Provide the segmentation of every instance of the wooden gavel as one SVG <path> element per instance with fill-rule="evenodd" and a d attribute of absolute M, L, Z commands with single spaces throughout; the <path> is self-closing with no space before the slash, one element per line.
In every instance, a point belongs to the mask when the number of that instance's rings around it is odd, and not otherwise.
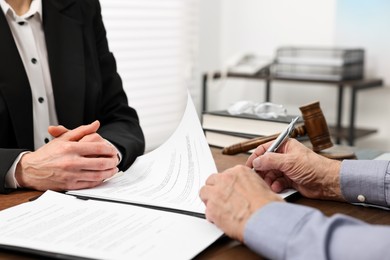
<path fill-rule="evenodd" d="M 302 114 L 304 125 L 297 126 L 293 131 L 290 137 L 296 138 L 295 137 L 308 135 L 310 141 L 313 147 L 313 151 L 318 152 L 325 149 L 333 146 L 330 136 L 329 129 L 324 116 L 321 109 L 318 101 L 299 107 Z M 259 137 L 240 143 L 227 147 L 225 147 L 222 151 L 223 154 L 232 155 L 242 152 L 246 152 L 250 150 L 255 148 L 260 145 L 270 141 L 276 139 L 279 134 L 278 133 L 273 135 L 263 137 Z"/>

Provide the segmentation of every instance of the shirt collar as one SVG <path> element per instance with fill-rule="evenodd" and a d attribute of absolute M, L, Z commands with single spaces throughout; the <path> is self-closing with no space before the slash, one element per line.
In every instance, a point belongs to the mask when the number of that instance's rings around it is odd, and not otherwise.
<path fill-rule="evenodd" d="M 23 15 L 19 17 L 14 11 L 10 5 L 4 0 L 0 0 L 0 4 L 1 8 L 5 15 L 7 15 L 8 13 L 9 17 L 10 17 L 15 20 L 18 19 L 18 20 L 22 19 L 26 19 L 36 14 L 38 14 L 41 20 L 43 19 L 42 12 L 42 0 L 32 0 L 30 7 L 30 9 Z"/>
<path fill-rule="evenodd" d="M 7 13 L 10 8 L 10 7 L 7 2 L 4 1 L 6 0 L 0 0 L 0 5 L 2 10 L 4 14 L 8 14 Z"/>

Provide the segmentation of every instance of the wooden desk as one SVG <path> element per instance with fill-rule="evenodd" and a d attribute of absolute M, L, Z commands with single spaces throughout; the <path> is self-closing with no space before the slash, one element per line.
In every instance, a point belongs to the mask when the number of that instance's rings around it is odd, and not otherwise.
<path fill-rule="evenodd" d="M 338 87 L 336 109 L 337 113 L 336 118 L 336 126 L 329 126 L 331 135 L 335 137 L 337 144 L 341 144 L 341 140 L 346 140 L 349 146 L 353 146 L 356 138 L 362 137 L 377 132 L 377 129 L 363 128 L 355 128 L 356 111 L 357 101 L 357 93 L 363 90 L 382 87 L 383 83 L 382 79 L 343 80 L 339 81 L 329 80 L 306 79 L 279 77 L 263 75 L 252 75 L 236 73 L 228 73 L 226 78 L 236 78 L 256 80 L 261 80 L 265 81 L 265 102 L 271 102 L 271 82 L 276 81 L 303 83 L 324 84 L 330 86 Z M 342 127 L 342 122 L 344 93 L 344 89 L 348 87 L 351 89 L 350 95 L 349 120 L 349 125 L 346 127 Z M 207 85 L 207 74 L 203 74 L 203 86 L 202 111 L 207 111 L 207 100 L 208 96 Z M 215 73 L 212 79 L 217 79 L 221 77 L 221 73 Z"/>
<path fill-rule="evenodd" d="M 346 203 L 316 200 L 299 197 L 293 203 L 304 205 L 319 209 L 325 214 L 329 216 L 338 213 L 346 214 L 373 224 L 383 224 L 390 225 L 390 217 L 389 212 L 379 209 L 354 206 Z M 225 236 L 217 241 L 203 252 L 198 255 L 195 259 L 229 260 L 232 259 L 264 259 L 251 251 L 246 246 Z M 35 191 L 18 191 L 7 195 L 0 195 L 0 210 L 25 202 L 41 194 L 41 192 Z M 216 148 L 212 148 L 213 155 L 217 165 L 218 171 L 222 171 L 237 164 L 244 164 L 248 156 L 247 154 L 239 154 L 232 156 L 222 155 L 221 150 Z M 44 258 L 31 255 L 7 251 L 0 251 L 0 259 L 28 260 L 35 259 L 42 259 Z"/>

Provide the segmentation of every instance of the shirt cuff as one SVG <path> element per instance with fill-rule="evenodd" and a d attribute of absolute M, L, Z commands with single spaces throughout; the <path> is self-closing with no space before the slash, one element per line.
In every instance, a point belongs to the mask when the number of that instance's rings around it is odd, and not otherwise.
<path fill-rule="evenodd" d="M 27 152 L 23 152 L 19 154 L 19 155 L 14 162 L 8 171 L 5 178 L 5 188 L 7 188 L 16 189 L 20 187 L 15 177 L 15 172 L 17 165 L 24 154 L 28 153 L 28 150 Z"/>
<path fill-rule="evenodd" d="M 113 144 L 109 141 L 106 139 L 105 139 L 108 143 L 115 147 L 117 151 L 118 161 L 119 159 L 118 164 L 119 165 L 121 163 L 123 156 L 119 149 Z"/>
<path fill-rule="evenodd" d="M 294 233 L 303 223 L 306 215 L 314 211 L 312 209 L 304 206 L 294 205 L 288 203 L 278 202 L 272 202 L 255 212 L 248 221 L 245 227 L 244 234 L 244 243 L 253 251 L 267 258 L 274 259 L 285 259 L 288 245 L 289 242 Z"/>
<path fill-rule="evenodd" d="M 348 202 L 365 206 L 384 207 L 388 209 L 389 205 L 390 175 L 390 166 L 389 161 L 373 160 L 344 160 L 341 165 L 340 178 L 341 191 L 344 197 Z"/>

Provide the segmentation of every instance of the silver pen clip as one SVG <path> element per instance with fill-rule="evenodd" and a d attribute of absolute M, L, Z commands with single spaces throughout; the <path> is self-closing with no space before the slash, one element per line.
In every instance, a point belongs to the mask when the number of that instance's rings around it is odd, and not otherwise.
<path fill-rule="evenodd" d="M 300 117 L 298 115 L 297 117 L 292 120 L 292 121 L 288 126 L 276 139 L 267 150 L 266 152 L 276 152 L 279 147 L 286 141 L 293 131 L 296 123 Z"/>

